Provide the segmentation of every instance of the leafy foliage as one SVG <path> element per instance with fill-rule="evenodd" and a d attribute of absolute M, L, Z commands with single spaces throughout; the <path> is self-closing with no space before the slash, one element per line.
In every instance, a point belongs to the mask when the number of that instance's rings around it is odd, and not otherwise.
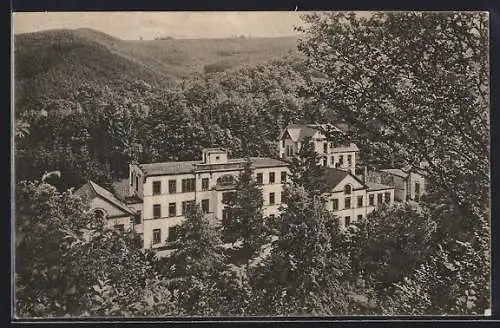
<path fill-rule="evenodd" d="M 253 171 L 250 160 L 247 160 L 241 173 L 234 189 L 230 194 L 225 209 L 228 213 L 226 219 L 222 221 L 223 234 L 225 242 L 233 243 L 237 241 L 242 241 L 242 252 L 249 254 L 249 258 L 261 247 L 266 239 L 267 230 L 265 225 L 262 208 L 264 203 L 262 191 L 253 177 Z"/>
<path fill-rule="evenodd" d="M 23 182 L 18 183 L 16 193 L 16 316 L 21 317 L 105 316 L 131 316 L 157 314 L 163 308 L 170 309 L 169 313 L 175 313 L 168 300 L 155 305 L 148 293 L 154 290 L 163 290 L 156 274 L 152 269 L 151 256 L 140 249 L 140 240 L 133 233 L 125 235 L 110 229 L 90 215 L 80 199 L 72 195 L 70 191 L 59 193 L 54 186 L 41 182 Z M 145 303 L 150 305 L 144 308 Z"/>

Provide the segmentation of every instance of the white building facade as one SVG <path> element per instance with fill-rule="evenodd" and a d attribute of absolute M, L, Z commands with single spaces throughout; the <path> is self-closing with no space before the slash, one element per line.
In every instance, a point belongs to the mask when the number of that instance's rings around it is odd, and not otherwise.
<path fill-rule="evenodd" d="M 300 151 L 304 138 L 310 137 L 316 152 L 320 157 L 320 164 L 326 167 L 349 171 L 355 175 L 356 161 L 356 157 L 359 150 L 357 146 L 353 143 L 345 144 L 337 144 L 327 141 L 326 137 L 322 132 L 322 128 L 327 129 L 327 125 L 317 125 L 312 124 L 304 125 L 298 125 L 294 124 L 286 127 L 281 135 L 278 147 L 280 158 L 289 159 L 296 155 Z M 340 131 L 333 126 L 329 126 L 332 129 Z"/>
<path fill-rule="evenodd" d="M 203 150 L 201 161 L 175 162 L 130 165 L 130 193 L 135 195 L 142 200 L 141 218 L 143 229 L 144 248 L 154 248 L 164 246 L 166 242 L 175 239 L 177 226 L 183 222 L 185 210 L 189 204 L 198 204 L 206 215 L 218 222 L 225 216 L 223 198 L 234 188 L 235 182 L 243 168 L 246 159 L 229 159 L 226 150 L 215 148 Z M 263 157 L 250 158 L 254 178 L 262 187 L 264 202 L 263 212 L 266 216 L 278 214 L 282 199 L 283 184 L 287 182 L 289 172 L 288 163 L 275 159 Z"/>
<path fill-rule="evenodd" d="M 100 195 L 98 201 L 108 201 L 108 206 L 94 202 L 101 208 L 106 208 L 110 225 L 127 230 L 132 229 L 143 235 L 143 248 L 161 248 L 177 238 L 177 228 L 185 220 L 185 211 L 190 204 L 198 204 L 212 223 L 220 223 L 226 214 L 224 198 L 233 191 L 237 180 L 244 167 L 247 159 L 239 158 L 233 159 L 228 157 L 228 151 L 220 148 L 209 148 L 202 151 L 201 160 L 142 164 L 129 164 L 129 180 L 123 182 L 120 188 L 114 187 L 117 197 L 103 188 L 91 183 L 81 188 L 81 194 L 89 194 L 91 200 L 96 189 Z M 321 155 L 324 177 L 329 190 L 323 195 L 327 201 L 326 207 L 338 217 L 342 228 L 365 218 L 381 204 L 391 205 L 401 197 L 393 184 L 382 184 L 387 181 L 370 180 L 365 176 L 355 176 L 357 147 L 353 144 L 347 145 L 334 145 L 326 140 L 316 125 L 310 126 L 300 126 L 294 125 L 284 130 L 279 141 L 279 159 L 267 157 L 253 157 L 249 158 L 253 172 L 253 177 L 261 187 L 264 201 L 263 214 L 269 217 L 280 215 L 280 207 L 284 205 L 284 186 L 289 182 L 289 160 L 299 151 L 303 137 L 310 136 L 314 143 L 316 152 Z M 118 207 L 121 211 L 119 216 L 111 211 Z M 416 185 L 419 189 L 417 182 L 412 180 L 408 185 Z M 413 197 L 419 193 L 413 190 Z M 121 221 L 115 223 L 117 217 Z"/>

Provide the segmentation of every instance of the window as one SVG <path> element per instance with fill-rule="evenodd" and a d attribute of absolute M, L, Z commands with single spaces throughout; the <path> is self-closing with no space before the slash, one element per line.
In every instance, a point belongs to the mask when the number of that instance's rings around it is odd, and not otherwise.
<path fill-rule="evenodd" d="M 119 232 L 123 233 L 124 231 L 124 224 L 116 224 L 115 226 L 114 224 L 114 229 L 118 231 Z"/>
<path fill-rule="evenodd" d="M 286 199 L 286 195 L 284 191 L 282 191 L 280 197 L 281 203 L 285 203 Z"/>
<path fill-rule="evenodd" d="M 214 159 L 219 160 L 220 158 L 220 156 L 216 156 L 216 158 Z"/>
<path fill-rule="evenodd" d="M 390 203 L 391 199 L 391 193 L 389 192 L 385 192 L 385 201 L 386 203 Z"/>
<path fill-rule="evenodd" d="M 161 216 L 161 205 L 159 204 L 154 204 L 153 207 L 153 217 L 156 218 L 160 218 Z"/>
<path fill-rule="evenodd" d="M 270 184 L 275 183 L 275 174 L 274 172 L 270 172 L 269 175 L 269 182 Z"/>
<path fill-rule="evenodd" d="M 420 199 L 420 183 L 416 182 L 415 185 L 415 201 L 417 201 L 417 203 Z"/>
<path fill-rule="evenodd" d="M 137 212 L 134 216 L 133 220 L 133 224 L 141 224 L 141 211 L 137 211 Z"/>
<path fill-rule="evenodd" d="M 183 201 L 181 205 L 182 205 L 182 215 L 185 215 L 187 211 L 190 207 L 194 205 L 194 201 Z"/>
<path fill-rule="evenodd" d="M 139 180 L 137 176 L 135 178 L 135 190 L 138 191 L 138 186 Z"/>
<path fill-rule="evenodd" d="M 371 194 L 369 196 L 369 204 L 370 206 L 374 206 L 374 196 L 375 195 Z"/>
<path fill-rule="evenodd" d="M 182 179 L 182 191 L 183 193 L 188 192 L 194 192 L 196 187 L 195 186 L 195 178 L 189 178 L 187 179 Z"/>
<path fill-rule="evenodd" d="M 169 227 L 168 232 L 168 241 L 171 242 L 176 241 L 179 237 L 180 232 L 180 228 L 177 224 L 176 226 Z"/>
<path fill-rule="evenodd" d="M 358 196 L 357 199 L 357 207 L 363 207 L 363 196 Z"/>
<path fill-rule="evenodd" d="M 352 155 L 348 155 L 347 158 L 348 165 L 351 166 L 352 164 Z"/>
<path fill-rule="evenodd" d="M 345 209 L 347 209 L 351 208 L 351 201 L 350 197 L 345 197 Z"/>
<path fill-rule="evenodd" d="M 202 189 L 203 191 L 207 191 L 209 188 L 209 179 L 207 178 L 202 178 Z"/>
<path fill-rule="evenodd" d="M 129 177 L 130 181 L 130 186 L 133 186 L 134 174 L 131 170 L 130 172 L 130 179 Z"/>
<path fill-rule="evenodd" d="M 346 216 L 345 219 L 345 227 L 349 226 L 350 224 L 350 216 Z"/>
<path fill-rule="evenodd" d="M 344 193 L 347 195 L 351 194 L 352 186 L 351 188 L 351 184 L 350 186 L 349 184 L 345 186 L 344 189 Z"/>
<path fill-rule="evenodd" d="M 270 205 L 274 205 L 275 203 L 275 194 L 276 193 L 273 192 L 269 193 L 269 201 Z"/>
<path fill-rule="evenodd" d="M 169 187 L 169 193 L 172 194 L 176 193 L 177 189 L 176 184 L 176 180 L 170 180 L 168 181 Z"/>
<path fill-rule="evenodd" d="M 327 157 L 323 157 L 322 161 L 323 165 L 323 166 L 327 166 Z"/>
<path fill-rule="evenodd" d="M 281 183 L 286 183 L 287 179 L 287 173 L 286 171 L 282 171 L 281 174 Z"/>
<path fill-rule="evenodd" d="M 334 165 L 335 159 L 334 155 L 333 157 L 332 155 L 330 159 L 331 161 L 331 165 Z"/>
<path fill-rule="evenodd" d="M 161 241 L 161 229 L 153 229 L 153 244 L 159 244 Z"/>
<path fill-rule="evenodd" d="M 208 213 L 210 211 L 209 206 L 209 199 L 203 199 L 201 202 L 202 211 L 205 213 Z"/>
<path fill-rule="evenodd" d="M 327 153 L 328 143 L 325 142 L 323 145 L 323 152 L 326 153 Z"/>
<path fill-rule="evenodd" d="M 175 217 L 176 215 L 176 203 L 169 203 L 169 217 Z"/>
<path fill-rule="evenodd" d="M 263 184 L 263 174 L 261 173 L 257 173 L 256 178 L 258 184 Z"/>
<path fill-rule="evenodd" d="M 106 214 L 104 210 L 100 209 L 95 209 L 93 212 L 94 218 L 98 220 L 104 220 L 106 216 Z"/>
<path fill-rule="evenodd" d="M 226 192 L 222 194 L 222 200 L 223 204 L 228 204 L 230 202 L 232 194 L 231 192 Z"/>
<path fill-rule="evenodd" d="M 230 212 L 228 208 L 226 208 L 222 210 L 222 221 L 224 222 L 228 222 L 228 221 L 230 217 L 229 211 Z"/>
<path fill-rule="evenodd" d="M 377 195 L 377 204 L 381 204 L 383 201 L 383 195 L 384 194 L 380 193 L 378 194 Z"/>
<path fill-rule="evenodd" d="M 363 215 L 361 214 L 360 213 L 357 217 L 357 220 L 358 222 L 362 220 L 363 219 Z"/>
<path fill-rule="evenodd" d="M 153 195 L 156 195 L 161 194 L 161 181 L 154 181 L 152 186 L 153 188 Z"/>
<path fill-rule="evenodd" d="M 331 146 L 329 147 L 333 149 L 334 147 L 333 142 L 330 142 L 329 146 Z"/>
<path fill-rule="evenodd" d="M 283 139 L 282 142 L 282 147 L 285 147 L 285 139 Z"/>
<path fill-rule="evenodd" d="M 339 155 L 339 165 L 343 165 L 343 155 Z"/>
<path fill-rule="evenodd" d="M 333 211 L 337 211 L 339 208 L 339 203 L 338 199 L 334 199 L 330 200 L 332 201 L 332 209 Z"/>

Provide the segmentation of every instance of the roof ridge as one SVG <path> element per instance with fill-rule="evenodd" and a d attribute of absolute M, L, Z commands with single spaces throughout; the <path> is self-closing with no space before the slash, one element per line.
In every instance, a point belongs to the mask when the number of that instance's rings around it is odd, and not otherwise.
<path fill-rule="evenodd" d="M 91 180 L 88 180 L 92 188 L 96 194 L 104 198 L 119 208 L 130 214 L 134 214 L 134 211 L 116 197 L 112 192 L 101 186 Z M 103 193 L 97 189 L 96 190 L 96 186 L 101 189 L 109 193 L 113 198 L 108 197 L 107 195 L 103 195 Z"/>

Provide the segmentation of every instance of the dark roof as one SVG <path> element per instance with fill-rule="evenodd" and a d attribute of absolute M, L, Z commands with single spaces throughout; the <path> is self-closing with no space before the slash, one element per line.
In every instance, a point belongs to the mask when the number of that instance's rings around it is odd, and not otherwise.
<path fill-rule="evenodd" d="M 366 183 L 366 184 L 368 188 L 368 191 L 384 190 L 389 189 L 394 189 L 394 187 L 377 183 L 369 182 Z"/>
<path fill-rule="evenodd" d="M 123 201 L 128 197 L 130 196 L 129 183 L 129 178 L 125 178 L 120 180 L 112 182 L 112 186 L 116 197 L 121 200 Z"/>
<path fill-rule="evenodd" d="M 213 170 L 217 170 L 217 166 L 221 169 L 233 169 L 235 170 L 242 169 L 242 165 L 245 161 L 244 157 L 235 159 L 229 159 L 227 163 L 209 164 L 204 164 L 203 161 L 164 162 L 160 163 L 143 164 L 139 164 L 139 166 L 146 176 L 184 174 L 194 173 L 198 166 L 210 167 Z M 289 164 L 284 161 L 267 157 L 251 157 L 250 160 L 255 168 L 270 167 L 279 167 L 288 166 Z"/>
<path fill-rule="evenodd" d="M 331 188 L 335 188 L 340 182 L 350 174 L 349 172 L 333 168 L 324 168 L 323 171 L 323 175 L 321 179 L 326 185 L 327 186 Z"/>
<path fill-rule="evenodd" d="M 287 162 L 277 159 L 266 157 L 251 157 L 250 159 L 254 167 L 258 168 L 265 167 L 281 167 L 290 165 Z"/>
<path fill-rule="evenodd" d="M 140 169 L 143 171 L 146 176 L 157 175 L 167 175 L 176 174 L 189 173 L 193 172 L 195 164 L 199 164 L 204 163 L 200 160 L 198 161 L 194 161 L 172 162 L 165 162 L 146 164 L 139 164 Z"/>
<path fill-rule="evenodd" d="M 142 200 L 136 195 L 135 194 L 131 195 L 130 192 L 129 185 L 129 181 L 128 177 L 123 179 L 119 180 L 112 183 L 113 191 L 114 189 L 114 194 L 118 199 L 126 204 L 133 204 L 142 203 Z"/>
<path fill-rule="evenodd" d="M 110 203 L 127 213 L 133 215 L 135 214 L 135 211 L 127 206 L 110 192 L 92 181 L 89 180 L 87 183 L 76 191 L 75 194 L 83 198 L 88 199 L 92 198 L 94 195 L 98 195 L 106 200 Z"/>

